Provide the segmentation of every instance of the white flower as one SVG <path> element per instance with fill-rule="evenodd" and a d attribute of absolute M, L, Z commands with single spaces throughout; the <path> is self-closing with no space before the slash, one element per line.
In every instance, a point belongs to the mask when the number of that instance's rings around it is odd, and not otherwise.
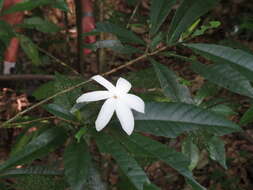
<path fill-rule="evenodd" d="M 127 80 L 123 78 L 119 78 L 116 84 L 116 87 L 110 82 L 100 75 L 97 75 L 91 78 L 107 89 L 107 91 L 97 91 L 86 93 L 80 96 L 76 101 L 78 103 L 95 101 L 107 99 L 104 104 L 103 104 L 95 123 L 97 131 L 101 131 L 109 122 L 113 115 L 115 110 L 118 118 L 124 131 L 130 136 L 134 129 L 134 118 L 131 109 L 133 109 L 139 112 L 144 113 L 144 109 L 145 105 L 142 99 L 135 95 L 127 93 L 131 90 L 131 84 Z"/>

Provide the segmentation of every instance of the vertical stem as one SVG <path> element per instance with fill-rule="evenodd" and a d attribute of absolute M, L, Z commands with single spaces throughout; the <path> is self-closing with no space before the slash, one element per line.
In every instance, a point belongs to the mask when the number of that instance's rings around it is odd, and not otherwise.
<path fill-rule="evenodd" d="M 77 63 L 79 66 L 79 70 L 82 75 L 84 72 L 83 62 L 82 45 L 82 24 L 81 26 L 82 18 L 82 8 L 81 10 L 82 5 L 82 1 L 80 0 L 75 0 L 76 19 L 77 33 Z"/>
<path fill-rule="evenodd" d="M 105 49 L 103 48 L 99 48 L 98 53 L 98 63 L 99 73 L 101 73 L 105 71 L 106 69 L 105 61 L 106 59 Z M 104 18 L 104 2 L 103 0 L 99 0 L 99 22 L 103 22 Z M 100 34 L 100 40 L 104 40 L 105 38 L 104 34 L 102 31 Z"/>

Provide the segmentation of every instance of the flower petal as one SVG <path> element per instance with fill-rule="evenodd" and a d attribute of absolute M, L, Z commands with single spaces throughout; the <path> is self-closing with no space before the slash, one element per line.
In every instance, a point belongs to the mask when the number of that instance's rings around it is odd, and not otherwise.
<path fill-rule="evenodd" d="M 101 131 L 108 123 L 113 115 L 115 108 L 115 99 L 111 98 L 109 100 L 108 98 L 102 106 L 98 116 L 95 123 L 96 129 L 97 131 Z"/>
<path fill-rule="evenodd" d="M 122 99 L 123 99 L 123 100 L 130 108 L 142 113 L 146 112 L 145 111 L 145 104 L 143 100 L 137 96 L 132 94 L 127 94 L 125 95 L 124 95 Z"/>
<path fill-rule="evenodd" d="M 115 90 L 115 86 L 110 82 L 103 77 L 99 75 L 96 75 L 91 78 L 103 86 L 110 91 L 111 91 Z"/>
<path fill-rule="evenodd" d="M 116 107 L 116 113 L 119 120 L 124 131 L 129 135 L 131 135 L 134 129 L 134 118 L 131 110 L 126 104 L 119 100 L 117 100 Z"/>
<path fill-rule="evenodd" d="M 78 103 L 85 102 L 96 101 L 106 99 L 112 97 L 112 93 L 108 91 L 95 91 L 93 92 L 89 92 L 82 95 L 75 101 Z"/>
<path fill-rule="evenodd" d="M 123 93 L 125 93 L 129 92 L 132 86 L 130 82 L 125 79 L 120 77 L 118 80 L 116 85 L 116 89 Z"/>

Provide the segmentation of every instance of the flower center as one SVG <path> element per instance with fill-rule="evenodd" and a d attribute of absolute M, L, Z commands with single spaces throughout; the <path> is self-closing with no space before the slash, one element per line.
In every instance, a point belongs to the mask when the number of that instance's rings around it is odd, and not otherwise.
<path fill-rule="evenodd" d="M 115 95 L 112 97 L 115 99 L 119 98 Z"/>

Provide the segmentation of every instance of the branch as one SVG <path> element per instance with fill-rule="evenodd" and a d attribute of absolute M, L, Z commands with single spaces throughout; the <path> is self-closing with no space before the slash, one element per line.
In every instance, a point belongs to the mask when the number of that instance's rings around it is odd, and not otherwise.
<path fill-rule="evenodd" d="M 61 91 L 39 102 L 24 110 L 20 112 L 16 115 L 2 124 L 1 127 L 3 127 L 17 119 L 19 117 L 25 114 L 43 104 L 46 103 L 54 98 L 58 96 L 66 93 L 82 86 L 90 82 L 91 80 L 90 78 L 89 80 L 82 82 L 76 85 Z M 102 74 L 102 76 L 106 76 L 116 72 L 133 64 L 150 56 L 151 56 L 155 55 L 165 50 L 169 47 L 165 46 L 151 53 L 147 53 L 122 65 L 107 72 Z"/>

